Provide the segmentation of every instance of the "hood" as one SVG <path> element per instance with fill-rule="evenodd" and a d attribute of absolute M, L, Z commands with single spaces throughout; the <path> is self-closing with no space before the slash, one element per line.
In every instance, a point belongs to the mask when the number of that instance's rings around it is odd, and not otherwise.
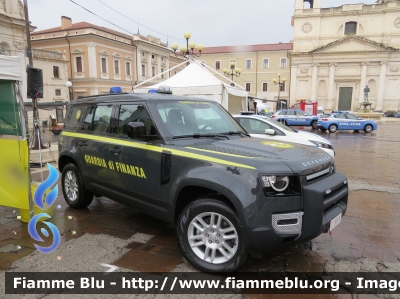
<path fill-rule="evenodd" d="M 319 135 L 304 131 L 298 131 L 297 135 L 298 134 L 299 134 L 303 137 L 308 139 L 306 140 L 311 140 L 320 141 L 329 144 L 333 144 L 330 141 L 320 136 Z"/>
<path fill-rule="evenodd" d="M 206 155 L 213 158 L 217 158 L 231 161 L 235 163 L 239 163 L 254 166 L 259 172 L 270 173 L 281 173 L 291 171 L 298 174 L 304 175 L 316 172 L 326 168 L 333 164 L 333 159 L 325 152 L 321 149 L 295 143 L 278 142 L 259 138 L 237 138 L 228 140 L 214 139 L 208 138 L 206 139 L 200 139 L 196 142 L 191 141 L 189 146 L 188 141 L 176 143 L 181 150 L 189 151 L 189 153 Z"/>

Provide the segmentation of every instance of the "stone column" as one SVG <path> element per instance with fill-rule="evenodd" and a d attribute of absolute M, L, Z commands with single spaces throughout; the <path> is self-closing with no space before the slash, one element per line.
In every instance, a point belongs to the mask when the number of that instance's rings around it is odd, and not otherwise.
<path fill-rule="evenodd" d="M 382 111 L 383 107 L 383 99 L 385 87 L 386 71 L 387 66 L 387 62 L 384 61 L 380 63 L 381 65 L 380 73 L 379 77 L 379 81 L 377 93 L 377 98 L 375 108 L 376 111 Z"/>
<path fill-rule="evenodd" d="M 357 105 L 357 108 L 360 103 L 364 102 L 364 89 L 366 85 L 367 69 L 367 63 L 363 62 L 362 64 L 361 62 L 362 67 L 361 74 L 360 85 L 360 89 L 358 103 L 354 103 Z"/>
<path fill-rule="evenodd" d="M 151 78 L 152 76 L 152 61 L 151 52 L 147 52 L 148 58 L 147 68 L 147 72 L 146 74 L 147 78 Z"/>
<path fill-rule="evenodd" d="M 296 103 L 296 94 L 297 82 L 297 78 L 298 66 L 296 65 L 292 65 L 291 68 L 290 88 L 289 103 L 291 105 Z"/>
<path fill-rule="evenodd" d="M 89 62 L 88 60 L 89 70 L 89 77 L 92 78 L 96 78 L 98 77 L 97 70 L 97 58 L 98 54 L 96 54 L 96 45 L 92 44 L 90 44 L 86 47 L 88 47 L 88 56 Z"/>
<path fill-rule="evenodd" d="M 333 106 L 335 98 L 334 93 L 335 75 L 335 68 L 337 64 L 335 63 L 330 63 L 329 66 L 330 66 L 328 82 L 328 92 L 327 103 L 327 107 L 324 107 L 325 110 L 333 110 Z"/>
<path fill-rule="evenodd" d="M 310 100 L 312 101 L 316 101 L 317 89 L 317 78 L 318 64 L 314 64 L 313 66 L 312 75 L 311 85 Z"/>
<path fill-rule="evenodd" d="M 142 76 L 142 70 L 141 55 L 141 51 L 138 47 L 137 51 L 136 60 L 136 66 L 135 73 L 137 69 L 137 76 L 136 80 L 139 81 L 143 81 Z"/>

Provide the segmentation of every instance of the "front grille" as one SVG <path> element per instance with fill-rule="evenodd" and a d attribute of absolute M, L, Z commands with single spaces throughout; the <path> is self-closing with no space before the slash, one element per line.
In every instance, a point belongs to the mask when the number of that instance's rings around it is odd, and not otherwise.
<path fill-rule="evenodd" d="M 332 165 L 327 168 L 317 172 L 310 174 L 306 176 L 307 182 L 308 183 L 310 183 L 321 179 L 334 173 L 334 166 Z"/>
<path fill-rule="evenodd" d="M 338 188 L 335 190 L 328 194 L 324 195 L 323 200 L 324 214 L 328 212 L 335 207 L 342 201 L 343 201 L 343 197 L 340 193 L 344 194 L 344 197 L 347 193 L 347 186 L 340 186 L 342 187 Z M 339 199 L 338 197 L 339 195 Z"/>
<path fill-rule="evenodd" d="M 212 151 L 230 154 L 243 156 L 250 157 L 264 157 L 262 156 L 248 152 L 226 148 L 221 147 L 217 146 L 209 145 L 203 145 L 201 146 L 196 146 L 192 147 L 195 148 Z"/>

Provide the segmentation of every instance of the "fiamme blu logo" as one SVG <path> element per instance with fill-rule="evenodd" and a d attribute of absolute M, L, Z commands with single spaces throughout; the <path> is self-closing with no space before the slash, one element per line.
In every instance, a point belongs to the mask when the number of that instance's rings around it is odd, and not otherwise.
<path fill-rule="evenodd" d="M 60 242 L 60 234 L 58 228 L 53 224 L 49 222 L 41 220 L 44 218 L 47 219 L 51 218 L 51 216 L 44 212 L 34 216 L 28 223 L 28 231 L 31 237 L 38 242 L 45 242 L 39 235 L 37 229 L 37 224 L 41 222 L 48 227 L 46 228 L 41 228 L 40 231 L 45 237 L 49 237 L 49 229 L 53 236 L 53 241 L 50 247 L 43 247 L 37 244 L 34 244 L 39 251 L 43 253 L 49 253 L 55 250 L 59 246 Z M 54 167 L 48 163 L 49 174 L 46 180 L 39 185 L 35 191 L 34 196 L 34 205 L 41 209 L 45 211 L 53 205 L 57 197 L 58 193 L 58 184 L 51 190 L 50 189 L 57 181 L 59 177 L 58 171 Z M 49 193 L 45 191 L 50 190 Z"/>

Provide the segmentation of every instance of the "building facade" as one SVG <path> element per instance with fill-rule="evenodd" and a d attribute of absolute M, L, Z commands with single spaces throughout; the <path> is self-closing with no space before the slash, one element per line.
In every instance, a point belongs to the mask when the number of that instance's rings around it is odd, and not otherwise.
<path fill-rule="evenodd" d="M 203 49 L 200 60 L 220 74 L 219 78 L 225 77 L 223 70 L 225 68 L 230 70 L 230 62 L 235 62 L 235 68 L 241 68 L 241 73 L 239 77 L 233 76 L 234 82 L 248 91 L 250 97 L 272 101 L 278 101 L 278 95 L 280 100 L 289 100 L 290 74 L 290 61 L 288 57 L 288 52 L 292 50 L 292 43 L 280 43 L 278 44 L 263 44 L 257 45 L 235 46 L 209 47 Z M 285 84 L 274 84 L 273 79 L 279 80 L 278 74 L 281 74 L 281 80 L 286 79 Z M 228 79 L 233 79 L 230 75 Z"/>
<path fill-rule="evenodd" d="M 66 55 L 68 74 L 68 78 L 72 83 L 71 91 L 73 99 L 85 96 L 109 93 L 111 87 L 117 86 L 121 87 L 123 92 L 131 92 L 134 86 L 169 69 L 174 63 L 170 63 L 171 50 L 157 38 L 138 35 L 131 36 L 103 27 L 84 22 L 73 23 L 70 18 L 63 16 L 61 20 L 61 26 L 32 33 L 31 38 L 32 47 L 41 50 L 56 52 Z M 162 81 L 164 76 L 160 76 L 153 81 L 157 82 Z"/>
<path fill-rule="evenodd" d="M 38 103 L 45 102 L 69 102 L 70 100 L 69 90 L 65 83 L 68 81 L 68 68 L 67 70 L 68 61 L 67 61 L 64 53 L 46 51 L 44 50 L 32 49 L 33 59 L 33 64 L 35 68 L 42 69 L 43 79 L 43 99 L 38 99 Z M 53 115 L 58 123 L 64 123 L 65 113 L 65 107 L 60 107 L 60 109 L 46 110 L 38 110 L 40 121 L 44 124 L 50 125 L 50 115 Z M 29 126 L 33 125 L 32 114 L 28 113 L 29 121 Z"/>
<path fill-rule="evenodd" d="M 375 111 L 400 110 L 400 2 L 393 0 L 379 0 L 375 5 L 354 4 L 331 8 L 321 8 L 321 0 L 295 0 L 295 12 L 291 22 L 294 28 L 293 50 L 290 54 L 291 62 L 291 76 L 290 99 L 291 104 L 304 100 L 318 101 L 318 105 L 322 106 L 327 110 L 351 110 L 355 111 L 361 108 L 363 102 L 367 100 Z"/>
<path fill-rule="evenodd" d="M 25 52 L 24 50 L 27 44 L 24 10 L 22 3 L 18 0 L 4 0 L 0 2 L 0 55 L 15 56 L 19 57 L 21 62 L 21 72 L 23 76 L 22 86 L 24 91 L 22 96 L 23 96 L 24 101 L 27 101 L 27 86 L 26 65 L 28 64 L 28 60 L 25 56 Z"/>

